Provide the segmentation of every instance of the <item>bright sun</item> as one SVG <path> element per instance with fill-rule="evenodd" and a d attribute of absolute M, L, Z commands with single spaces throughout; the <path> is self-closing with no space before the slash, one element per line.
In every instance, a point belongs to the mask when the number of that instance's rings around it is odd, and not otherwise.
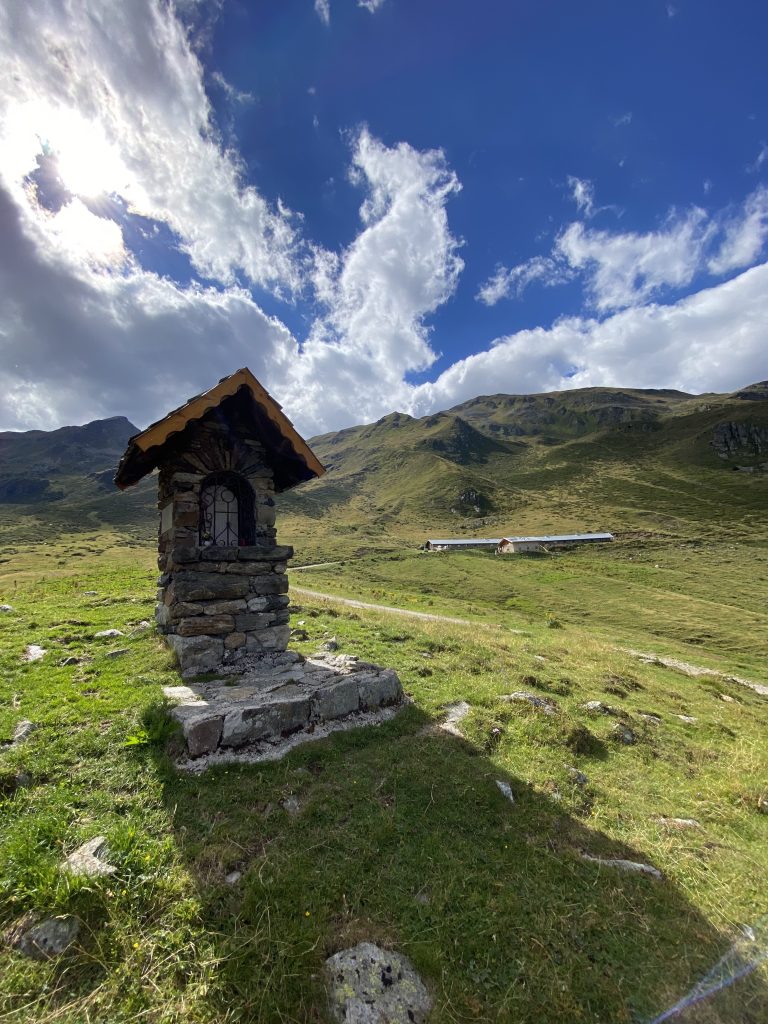
<path fill-rule="evenodd" d="M 113 264 L 121 262 L 125 255 L 121 226 L 113 220 L 91 211 L 83 202 L 107 194 L 118 194 L 133 213 L 144 206 L 144 193 L 136 177 L 126 166 L 117 147 L 113 146 L 100 123 L 88 120 L 75 110 L 53 106 L 40 100 L 19 105 L 8 114 L 3 140 L 3 155 L 6 166 L 21 184 L 33 172 L 42 151 L 54 158 L 57 173 L 62 185 L 71 195 L 54 214 L 34 205 L 40 224 L 47 226 L 61 245 L 90 262 Z"/>
<path fill-rule="evenodd" d="M 55 122 L 48 126 L 42 140 L 47 147 L 56 154 L 58 170 L 64 185 L 74 194 L 88 198 L 111 192 L 123 194 L 131 187 L 131 176 L 114 147 L 109 143 L 100 127 L 85 120 L 74 111 L 60 111 Z"/>

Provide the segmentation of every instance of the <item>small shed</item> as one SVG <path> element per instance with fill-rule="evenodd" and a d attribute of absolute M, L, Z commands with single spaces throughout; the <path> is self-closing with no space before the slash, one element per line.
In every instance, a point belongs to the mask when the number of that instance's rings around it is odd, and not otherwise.
<path fill-rule="evenodd" d="M 161 571 L 156 612 L 158 625 L 177 654 L 183 675 L 214 671 L 225 665 L 245 665 L 246 657 L 286 651 L 289 635 L 287 562 L 294 549 L 276 544 L 274 495 L 321 475 L 326 471 L 279 406 L 247 368 L 242 368 L 132 437 L 118 467 L 114 483 L 124 490 L 158 469 L 158 565 Z"/>
<path fill-rule="evenodd" d="M 606 542 L 614 540 L 612 533 L 593 533 L 566 535 L 519 536 L 506 538 L 502 538 L 499 542 L 496 550 L 497 554 L 527 553 L 545 550 L 547 548 L 585 543 Z"/>

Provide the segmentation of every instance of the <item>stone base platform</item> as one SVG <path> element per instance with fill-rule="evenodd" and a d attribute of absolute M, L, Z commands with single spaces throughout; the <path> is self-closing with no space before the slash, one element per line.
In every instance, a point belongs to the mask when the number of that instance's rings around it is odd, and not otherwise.
<path fill-rule="evenodd" d="M 287 737 L 301 733 L 308 739 L 327 734 L 329 723 L 347 728 L 370 721 L 372 713 L 401 705 L 405 699 L 400 681 L 395 671 L 371 664 L 349 655 L 319 654 L 305 660 L 298 652 L 287 651 L 254 659 L 245 674 L 220 678 L 209 682 L 164 688 L 165 696 L 177 704 L 171 714 L 181 725 L 189 757 L 195 759 L 221 753 L 249 752 L 254 755 L 268 754 L 270 747 L 285 743 Z"/>

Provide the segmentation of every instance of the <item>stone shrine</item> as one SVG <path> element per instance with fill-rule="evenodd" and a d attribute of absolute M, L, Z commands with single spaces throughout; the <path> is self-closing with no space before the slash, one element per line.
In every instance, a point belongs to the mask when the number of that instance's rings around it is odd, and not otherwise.
<path fill-rule="evenodd" d="M 325 470 L 276 403 L 247 369 L 241 369 L 131 439 L 114 481 L 123 490 L 157 468 L 159 517 L 158 565 L 161 572 L 156 613 L 158 625 L 177 654 L 183 676 L 217 671 L 223 666 L 246 666 L 248 656 L 287 650 L 289 631 L 287 563 L 294 550 L 276 543 L 274 495 L 322 474 Z"/>
<path fill-rule="evenodd" d="M 318 723 L 371 712 L 402 701 L 402 688 L 394 672 L 363 663 L 353 657 L 305 659 L 287 649 L 290 634 L 287 563 L 294 549 L 276 543 L 274 495 L 324 474 L 324 468 L 274 400 L 247 368 L 242 368 L 130 439 L 115 476 L 115 485 L 124 490 L 157 469 L 159 510 L 157 624 L 176 654 L 182 676 L 187 679 L 211 673 L 226 677 L 197 687 L 171 688 L 167 695 L 178 702 L 177 712 L 191 757 L 255 743 L 273 743 L 300 729 L 314 730 Z M 236 691 L 228 684 L 234 674 L 243 678 Z"/>

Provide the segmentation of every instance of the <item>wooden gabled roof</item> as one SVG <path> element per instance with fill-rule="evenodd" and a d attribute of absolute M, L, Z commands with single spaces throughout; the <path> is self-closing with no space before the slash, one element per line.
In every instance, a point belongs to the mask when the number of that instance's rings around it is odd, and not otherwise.
<path fill-rule="evenodd" d="M 236 396 L 249 399 L 257 420 L 263 424 L 269 437 L 260 437 L 275 463 L 287 460 L 291 465 L 280 481 L 276 480 L 277 490 L 284 490 L 301 482 L 325 474 L 325 469 L 283 411 L 280 405 L 259 382 L 248 368 L 242 368 L 222 379 L 215 387 L 194 397 L 129 440 L 127 449 L 120 461 L 115 478 L 116 485 L 122 490 L 134 484 L 158 466 L 172 440 L 189 425 Z"/>

